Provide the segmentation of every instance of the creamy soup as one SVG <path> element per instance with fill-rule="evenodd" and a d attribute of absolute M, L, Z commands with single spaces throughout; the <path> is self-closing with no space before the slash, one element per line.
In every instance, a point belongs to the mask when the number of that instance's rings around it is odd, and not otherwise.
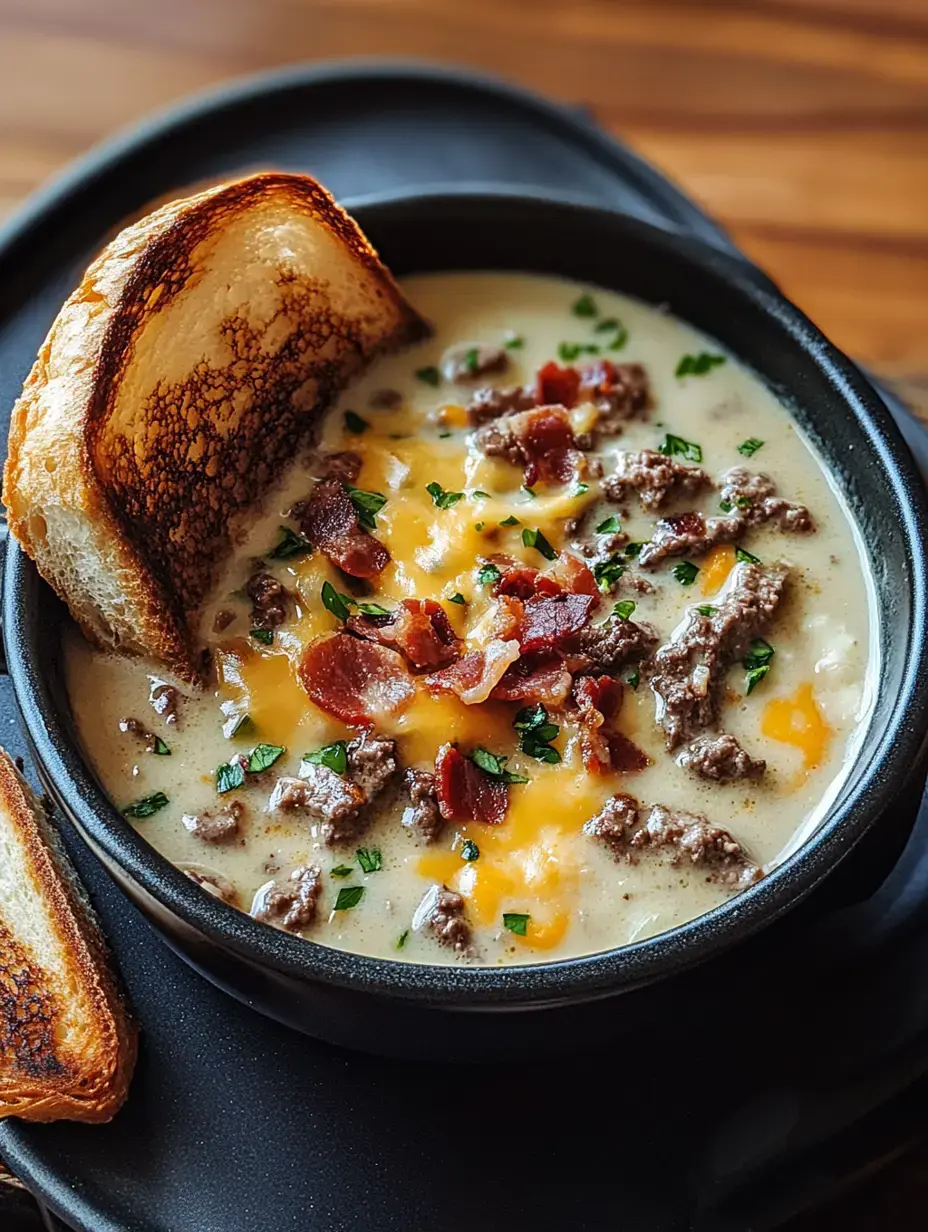
<path fill-rule="evenodd" d="M 407 278 L 403 290 L 436 329 L 429 341 L 377 363 L 324 418 L 319 440 L 249 526 L 202 619 L 215 679 L 201 695 L 174 693 L 146 663 L 101 654 L 73 635 L 66 650 L 70 696 L 86 752 L 109 795 L 150 842 L 212 892 L 266 921 L 332 947 L 399 960 L 483 965 L 545 961 L 626 945 L 693 919 L 751 885 L 808 836 L 829 806 L 869 715 L 871 583 L 853 524 L 818 457 L 775 397 L 720 347 L 671 316 L 614 293 L 535 276 L 464 273 Z"/>

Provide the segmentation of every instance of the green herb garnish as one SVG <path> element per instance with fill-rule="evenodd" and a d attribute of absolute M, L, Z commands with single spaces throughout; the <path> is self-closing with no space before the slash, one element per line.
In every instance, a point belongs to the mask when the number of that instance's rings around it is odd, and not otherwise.
<path fill-rule="evenodd" d="M 582 355 L 598 355 L 600 352 L 600 346 L 593 344 L 567 342 L 561 342 L 558 346 L 557 350 L 558 356 L 561 360 L 568 363 L 574 361 Z"/>
<path fill-rule="evenodd" d="M 746 673 L 746 696 L 750 696 L 755 688 L 771 669 L 769 664 L 752 669 Z"/>
<path fill-rule="evenodd" d="M 465 354 L 463 358 L 463 363 L 464 367 L 469 374 L 473 375 L 477 374 L 479 367 L 479 353 L 477 348 L 471 348 Z"/>
<path fill-rule="evenodd" d="M 604 593 L 609 593 L 625 572 L 626 568 L 625 564 L 620 561 L 618 555 L 613 555 L 605 560 L 594 564 L 593 571 L 594 577 L 600 590 Z"/>
<path fill-rule="evenodd" d="M 512 335 L 504 340 L 504 347 L 507 349 L 521 349 L 524 345 L 524 337 L 520 335 Z"/>
<path fill-rule="evenodd" d="M 171 755 L 171 750 L 162 738 L 156 734 L 151 752 L 155 755 L 164 756 Z"/>
<path fill-rule="evenodd" d="M 472 499 L 490 499 L 490 494 L 482 490 L 475 490 L 470 494 Z"/>
<path fill-rule="evenodd" d="M 597 323 L 594 328 L 594 332 L 609 332 L 620 328 L 620 323 L 617 318 L 604 318 Z"/>
<path fill-rule="evenodd" d="M 626 599 L 615 604 L 613 610 L 613 614 L 624 620 L 628 620 L 637 607 L 634 601 Z"/>
<path fill-rule="evenodd" d="M 696 355 L 688 354 L 682 356 L 675 371 L 675 377 L 682 378 L 690 375 L 699 376 L 704 375 L 712 369 L 725 363 L 727 358 L 722 355 L 709 353 L 703 351 Z"/>
<path fill-rule="evenodd" d="M 700 605 L 695 609 L 699 614 L 705 617 L 710 617 L 715 613 L 716 609 L 713 605 Z"/>
<path fill-rule="evenodd" d="M 595 527 L 595 533 L 600 534 L 612 534 L 621 532 L 621 525 L 616 515 L 611 515 Z"/>
<path fill-rule="evenodd" d="M 381 493 L 359 489 L 346 484 L 344 487 L 352 502 L 360 524 L 370 530 L 376 530 L 376 515 L 382 508 L 388 499 Z"/>
<path fill-rule="evenodd" d="M 359 848 L 356 852 L 358 862 L 364 873 L 372 873 L 376 871 L 381 871 L 383 866 L 381 850 L 374 848 Z"/>
<path fill-rule="evenodd" d="M 492 777 L 497 778 L 508 784 L 523 784 L 528 782 L 529 778 L 504 769 L 509 757 L 494 755 L 482 746 L 473 750 L 468 756 L 477 766 Z"/>
<path fill-rule="evenodd" d="M 229 791 L 242 787 L 245 781 L 245 774 L 244 767 L 238 759 L 218 766 L 215 773 L 215 786 L 217 794 L 224 794 Z"/>
<path fill-rule="evenodd" d="M 535 549 L 546 559 L 550 561 L 557 559 L 558 554 L 546 538 L 540 529 L 524 528 L 521 536 L 524 546 Z"/>
<path fill-rule="evenodd" d="M 620 326 L 615 336 L 608 345 L 608 350 L 622 350 L 627 343 L 629 335 L 628 331 L 624 326 Z"/>
<path fill-rule="evenodd" d="M 473 862 L 479 858 L 479 848 L 476 842 L 471 839 L 466 839 L 463 843 L 461 849 L 461 855 L 462 859 L 468 862 Z"/>
<path fill-rule="evenodd" d="M 249 635 L 251 638 L 265 645 L 273 645 L 274 635 L 272 630 L 259 628 L 250 629 Z"/>
<path fill-rule="evenodd" d="M 492 584 L 498 581 L 502 575 L 496 564 L 488 563 L 481 566 L 477 573 L 477 583 L 482 586 Z"/>
<path fill-rule="evenodd" d="M 406 947 L 410 934 L 410 930 L 406 929 L 398 938 L 395 944 L 395 948 L 397 951 L 401 951 Z"/>
<path fill-rule="evenodd" d="M 433 387 L 438 387 L 441 381 L 441 374 L 437 366 L 427 366 L 416 370 L 415 375 L 419 380 Z"/>
<path fill-rule="evenodd" d="M 169 801 L 167 796 L 160 791 L 140 799 L 122 809 L 124 816 L 139 819 L 146 818 L 168 805 Z"/>
<path fill-rule="evenodd" d="M 345 775 L 347 768 L 347 744 L 343 739 L 329 744 L 313 752 L 303 756 L 302 761 L 311 764 L 321 765 L 339 775 Z"/>
<path fill-rule="evenodd" d="M 503 914 L 503 925 L 509 931 L 519 936 L 526 936 L 528 923 L 531 917 L 528 913 L 520 913 L 508 912 Z"/>
<path fill-rule="evenodd" d="M 742 548 L 738 545 L 735 552 L 736 561 L 740 563 L 746 563 L 761 564 L 760 559 Z"/>
<path fill-rule="evenodd" d="M 363 897 L 365 888 L 362 884 L 362 886 L 343 887 L 339 890 L 334 907 L 334 911 L 342 911 L 352 909 L 358 905 Z"/>
<path fill-rule="evenodd" d="M 585 494 L 589 491 L 589 485 L 585 483 L 581 482 L 576 484 L 572 491 L 571 495 L 575 497 L 579 497 Z"/>
<path fill-rule="evenodd" d="M 523 492 L 531 499 L 537 499 L 536 494 L 533 488 L 523 483 L 520 487 Z"/>
<path fill-rule="evenodd" d="M 460 592 L 456 592 L 454 595 L 450 596 L 449 601 L 450 602 L 461 605 L 466 605 L 466 599 Z"/>
<path fill-rule="evenodd" d="M 482 532 L 485 528 L 486 524 L 484 521 L 479 521 L 474 524 L 474 528 L 478 533 Z"/>
<path fill-rule="evenodd" d="M 358 601 L 356 605 L 359 612 L 364 615 L 372 617 L 390 617 L 394 613 L 380 604 L 372 602 Z"/>
<path fill-rule="evenodd" d="M 765 442 L 756 438 L 748 438 L 737 447 L 739 453 L 746 457 L 751 457 L 763 446 Z"/>
<path fill-rule="evenodd" d="M 321 590 L 321 596 L 324 607 L 328 610 L 338 619 L 342 621 L 347 621 L 350 615 L 350 608 L 356 606 L 355 601 L 348 596 L 336 590 L 329 581 L 324 581 Z"/>
<path fill-rule="evenodd" d="M 681 561 L 673 567 L 672 572 L 674 578 L 684 586 L 689 586 L 693 584 L 699 571 L 699 567 L 690 561 Z"/>
<path fill-rule="evenodd" d="M 355 434 L 360 435 L 369 427 L 369 422 L 352 410 L 347 410 L 344 414 L 344 422 L 347 430 Z"/>
<path fill-rule="evenodd" d="M 688 441 L 681 437 L 667 433 L 661 445 L 658 446 L 658 452 L 666 456 L 683 456 L 689 461 L 696 463 L 701 463 L 703 456 L 701 445 Z"/>
<path fill-rule="evenodd" d="M 352 866 L 341 864 L 330 869 L 330 875 L 341 879 L 353 874 L 354 870 Z"/>
<path fill-rule="evenodd" d="M 508 516 L 497 524 L 502 527 L 506 527 L 518 525 L 520 524 L 520 520 L 512 514 Z"/>
<path fill-rule="evenodd" d="M 543 704 L 537 703 L 519 710 L 512 724 L 519 734 L 519 747 L 522 752 L 542 762 L 553 764 L 560 762 L 561 758 L 559 751 L 551 746 L 551 742 L 556 739 L 559 733 L 559 726 L 550 722 L 548 713 Z"/>
<path fill-rule="evenodd" d="M 598 308 L 593 298 L 589 293 L 585 293 L 573 304 L 572 311 L 576 316 L 586 318 L 594 317 L 598 315 Z"/>
<path fill-rule="evenodd" d="M 446 509 L 451 507 L 462 499 L 465 493 L 461 492 L 455 492 L 445 491 L 438 483 L 434 481 L 426 485 L 426 489 L 432 498 L 434 505 L 441 509 Z"/>
<path fill-rule="evenodd" d="M 626 682 L 635 692 L 640 685 L 640 671 L 637 669 L 626 678 Z"/>
<path fill-rule="evenodd" d="M 644 546 L 644 543 L 640 542 L 631 542 L 624 546 L 624 555 L 631 558 L 637 558 Z"/>
<path fill-rule="evenodd" d="M 289 560 L 306 555 L 312 552 L 312 547 L 308 540 L 288 527 L 281 525 L 279 529 L 280 539 L 271 551 L 267 554 L 269 559 Z"/>
<path fill-rule="evenodd" d="M 264 743 L 260 743 L 251 751 L 246 768 L 247 773 L 257 774 L 269 768 L 286 752 L 285 746 L 277 746 Z"/>

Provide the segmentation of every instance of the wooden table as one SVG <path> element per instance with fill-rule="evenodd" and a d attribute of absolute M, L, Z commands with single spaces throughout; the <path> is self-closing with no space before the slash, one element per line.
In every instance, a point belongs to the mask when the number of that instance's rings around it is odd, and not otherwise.
<path fill-rule="evenodd" d="M 928 407 L 928 0 L 637 0 L 190 0 L 0 0 L 0 214 L 11 210 L 42 180 L 103 136 L 165 103 L 227 77 L 299 59 L 366 54 L 417 56 L 482 66 L 564 100 L 582 103 L 671 175 L 730 228 L 735 238 L 837 342 Z M 839 1227 L 845 1232 L 888 1226 L 902 1232 L 926 1225 L 928 1152 L 838 1211 L 802 1221 L 803 1232 Z"/>

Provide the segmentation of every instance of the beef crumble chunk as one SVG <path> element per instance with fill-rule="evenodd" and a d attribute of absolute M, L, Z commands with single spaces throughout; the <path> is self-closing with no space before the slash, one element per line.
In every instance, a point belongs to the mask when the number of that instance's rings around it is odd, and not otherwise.
<path fill-rule="evenodd" d="M 417 769 L 408 769 L 404 777 L 404 785 L 409 794 L 410 804 L 404 811 L 401 819 L 403 826 L 428 842 L 434 841 L 439 835 L 444 825 L 437 799 L 437 782 L 434 773 Z"/>
<path fill-rule="evenodd" d="M 355 840 L 363 832 L 367 819 L 363 811 L 396 773 L 395 741 L 366 735 L 349 742 L 347 749 L 347 766 L 345 775 L 341 775 L 323 765 L 303 761 L 299 778 L 287 776 L 278 779 L 268 803 L 268 810 L 303 811 L 319 823 L 322 836 L 328 846 Z"/>
<path fill-rule="evenodd" d="M 735 737 L 727 733 L 701 735 L 695 739 L 677 758 L 678 764 L 701 777 L 712 781 L 725 782 L 762 777 L 766 767 L 764 760 L 754 758 L 744 750 Z"/>
<path fill-rule="evenodd" d="M 454 383 L 469 383 L 481 375 L 503 373 L 509 368 L 509 355 L 504 349 L 493 345 L 474 343 L 463 343 L 450 347 L 442 356 L 440 367 L 445 380 Z"/>
<path fill-rule="evenodd" d="M 609 800 L 599 814 L 585 824 L 584 833 L 604 843 L 614 858 L 635 864 L 641 852 L 670 849 L 672 866 L 688 863 L 707 869 L 709 880 L 717 882 L 732 890 L 742 890 L 759 880 L 763 873 L 729 832 L 711 824 L 705 816 L 681 810 L 672 810 L 663 805 L 640 806 L 632 796 L 618 795 Z"/>
<path fill-rule="evenodd" d="M 656 651 L 650 665 L 650 684 L 657 700 L 657 721 L 664 731 L 667 749 L 674 750 L 701 731 L 717 722 L 725 670 L 746 652 L 751 640 L 762 633 L 780 602 L 788 571 L 786 567 L 739 563 L 732 572 L 722 597 L 707 615 L 696 607 L 689 608 L 685 622 L 668 642 Z"/>
<path fill-rule="evenodd" d="M 415 911 L 413 919 L 413 930 L 418 931 L 426 926 L 441 944 L 462 953 L 470 953 L 472 940 L 471 928 L 466 918 L 464 898 L 445 886 L 436 884 L 430 888 Z"/>
<path fill-rule="evenodd" d="M 290 595 L 286 588 L 271 574 L 264 570 L 259 570 L 249 578 L 245 588 L 247 594 L 253 605 L 251 616 L 253 627 L 273 630 L 283 624 L 287 617 Z"/>
<path fill-rule="evenodd" d="M 296 867 L 286 879 L 270 881 L 257 890 L 250 912 L 255 919 L 287 931 L 298 931 L 309 927 L 315 919 L 318 901 L 322 888 L 322 871 L 316 864 Z"/>
<path fill-rule="evenodd" d="M 621 434 L 624 424 L 630 420 L 646 418 L 651 403 L 648 376 L 642 365 L 636 363 L 614 364 L 608 361 L 601 361 L 580 368 L 582 383 L 578 401 L 591 401 L 598 411 L 595 432 L 602 435 L 613 436 Z"/>
<path fill-rule="evenodd" d="M 479 426 L 506 414 L 533 409 L 538 403 L 532 388 L 519 386 L 506 389 L 497 389 L 490 387 L 477 389 L 473 394 L 467 409 L 468 423 L 472 426 Z"/>
<path fill-rule="evenodd" d="M 616 503 L 625 503 L 633 493 L 637 494 L 643 509 L 653 511 L 663 508 L 671 499 L 692 498 L 712 484 L 710 476 L 698 466 L 687 466 L 654 450 L 620 452 L 617 456 L 616 471 L 603 482 L 603 492 L 607 499 Z"/>
<path fill-rule="evenodd" d="M 724 508 L 731 505 L 733 514 L 740 515 L 746 525 L 756 525 L 773 522 L 781 532 L 808 533 L 814 530 L 814 524 L 808 509 L 804 506 L 792 503 L 776 495 L 776 486 L 770 478 L 763 474 L 753 474 L 742 467 L 734 467 L 723 475 L 720 490 L 720 499 Z"/>
<path fill-rule="evenodd" d="M 646 569 L 652 568 L 668 557 L 683 555 L 703 555 L 715 546 L 734 543 L 740 540 L 746 529 L 746 525 L 740 514 L 710 517 L 695 511 L 687 512 L 662 519 L 657 523 L 651 540 L 643 545 L 638 557 L 640 567 Z"/>
<path fill-rule="evenodd" d="M 224 632 L 236 619 L 236 615 L 235 611 L 228 609 L 220 609 L 215 614 L 212 627 L 214 632 L 219 633 Z"/>
<path fill-rule="evenodd" d="M 191 834 L 205 842 L 212 844 L 223 844 L 229 842 L 239 834 L 241 821 L 245 812 L 245 807 L 241 802 L 233 800 L 220 810 L 193 815 L 184 814 L 181 819 L 184 826 Z"/>
<path fill-rule="evenodd" d="M 639 661 L 650 654 L 657 642 L 657 633 L 649 624 L 636 622 L 613 615 L 604 622 L 597 624 L 589 624 L 576 635 L 571 644 L 571 650 L 585 656 L 598 668 L 610 672 L 617 672 L 630 663 Z"/>

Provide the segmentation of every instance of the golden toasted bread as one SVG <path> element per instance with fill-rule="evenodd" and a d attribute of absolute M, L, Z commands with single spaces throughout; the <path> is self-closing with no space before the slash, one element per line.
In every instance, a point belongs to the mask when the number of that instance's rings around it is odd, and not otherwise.
<path fill-rule="evenodd" d="M 121 232 L 95 260 L 55 320 L 13 412 L 3 491 L 11 530 L 89 636 L 99 644 L 149 656 L 178 678 L 195 682 L 201 668 L 194 635 L 202 603 L 230 548 L 235 524 L 272 486 L 337 394 L 377 353 L 415 340 L 426 328 L 360 231 L 319 184 L 305 176 L 266 172 L 167 205 Z"/>
<path fill-rule="evenodd" d="M 111 1119 L 125 1100 L 136 1057 L 137 1030 L 112 973 L 108 951 L 74 871 L 41 804 L 5 754 L 0 749 L 0 1117 L 15 1116 L 38 1122 L 65 1118 L 97 1123 Z"/>

